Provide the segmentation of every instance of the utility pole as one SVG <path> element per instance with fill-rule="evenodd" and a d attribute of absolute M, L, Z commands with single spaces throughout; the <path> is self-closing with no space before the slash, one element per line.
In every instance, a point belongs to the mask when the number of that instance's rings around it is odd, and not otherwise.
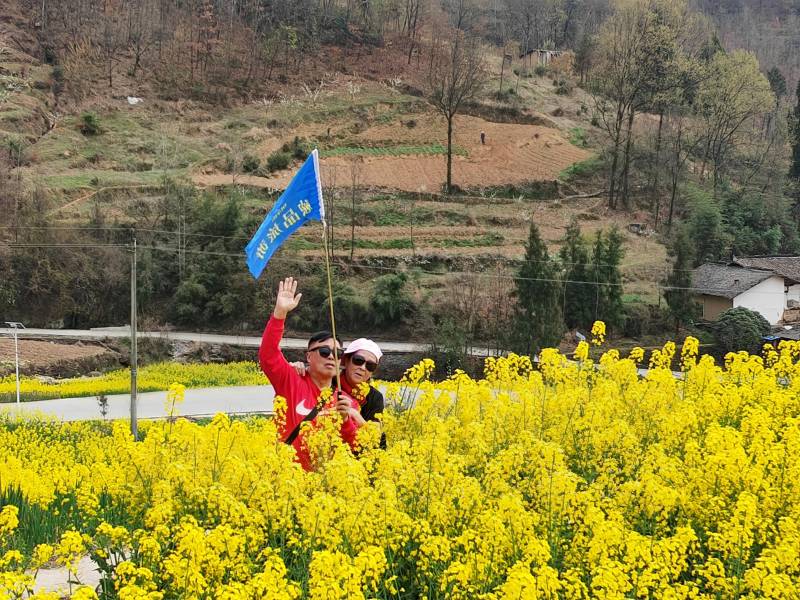
<path fill-rule="evenodd" d="M 184 205 L 183 194 L 181 193 L 178 200 L 179 205 L 178 224 L 177 222 L 178 230 L 178 255 L 179 283 L 183 281 L 183 277 L 185 269 L 186 231 L 186 223 L 184 213 Z"/>
<path fill-rule="evenodd" d="M 18 337 L 18 330 L 25 328 L 23 324 L 19 322 L 6 322 L 6 325 L 13 330 L 14 343 L 15 349 L 15 364 L 16 386 L 16 396 L 17 408 L 20 409 L 20 387 L 19 364 Z"/>
<path fill-rule="evenodd" d="M 130 413 L 131 425 L 130 423 L 131 431 L 134 440 L 138 440 L 137 405 L 137 371 L 138 367 L 137 346 L 137 254 L 136 235 L 135 228 L 132 232 L 131 255 L 131 313 L 130 317 L 131 339 L 131 356 L 130 360 L 131 372 Z"/>
<path fill-rule="evenodd" d="M 412 195 L 411 203 L 410 218 L 410 240 L 412 248 L 412 257 L 416 255 L 415 249 L 414 238 L 414 211 L 415 207 L 414 196 Z"/>

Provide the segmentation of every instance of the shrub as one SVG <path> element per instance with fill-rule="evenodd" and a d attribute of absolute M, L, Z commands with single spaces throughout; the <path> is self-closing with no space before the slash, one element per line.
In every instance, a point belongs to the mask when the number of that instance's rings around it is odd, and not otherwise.
<path fill-rule="evenodd" d="M 554 82 L 554 84 L 556 87 L 555 93 L 559 95 L 570 95 L 573 90 L 573 84 L 567 79 L 561 79 Z"/>
<path fill-rule="evenodd" d="M 509 89 L 493 92 L 492 97 L 496 100 L 502 102 L 509 102 L 513 100 L 517 95 L 517 91 L 513 88 L 507 88 Z"/>
<path fill-rule="evenodd" d="M 202 322 L 203 307 L 208 297 L 208 293 L 206 287 L 201 283 L 192 279 L 181 281 L 176 291 L 172 300 L 171 315 L 175 322 L 181 324 L 188 324 Z"/>
<path fill-rule="evenodd" d="M 543 65 L 537 65 L 534 69 L 534 74 L 537 76 L 542 77 L 548 74 L 549 71 L 547 66 Z"/>
<path fill-rule="evenodd" d="M 267 162 L 268 171 L 276 171 L 288 168 L 292 156 L 289 153 L 281 151 L 277 151 L 269 155 Z"/>
<path fill-rule="evenodd" d="M 559 179 L 563 181 L 568 181 L 579 178 L 592 176 L 602 169 L 603 165 L 602 160 L 596 157 L 593 157 L 586 160 L 575 163 L 563 170 L 559 175 Z"/>
<path fill-rule="evenodd" d="M 303 139 L 296 136 L 291 142 L 284 143 L 280 151 L 289 154 L 293 158 L 299 160 L 305 160 L 311 152 L 311 150 L 307 142 Z"/>
<path fill-rule="evenodd" d="M 153 167 L 153 163 L 145 160 L 138 160 L 133 162 L 130 166 L 131 170 L 135 172 L 143 172 L 152 171 Z"/>
<path fill-rule="evenodd" d="M 242 165 L 242 171 L 246 173 L 255 173 L 259 168 L 260 164 L 260 160 L 259 158 L 249 154 L 248 154 L 243 157 L 241 167 Z"/>
<path fill-rule="evenodd" d="M 406 318 L 412 315 L 415 309 L 413 302 L 406 289 L 407 277 L 403 272 L 396 274 L 387 274 L 376 279 L 370 303 L 375 319 L 376 325 L 380 326 L 401 324 Z"/>
<path fill-rule="evenodd" d="M 319 273 L 314 279 L 314 284 L 304 290 L 303 299 L 297 310 L 292 313 L 292 320 L 299 328 L 308 329 L 330 329 L 329 310 L 329 302 L 327 294 L 327 281 L 324 273 Z M 352 331 L 364 327 L 364 317 L 367 312 L 367 308 L 359 293 L 351 286 L 338 279 L 333 280 L 333 301 L 337 327 L 341 331 Z"/>
<path fill-rule="evenodd" d="M 63 67 L 60 65 L 56 65 L 53 69 L 52 74 L 53 82 L 52 87 L 54 95 L 58 95 L 62 93 L 64 89 L 65 83 L 65 76 Z"/>
<path fill-rule="evenodd" d="M 586 137 L 586 130 L 581 127 L 575 127 L 570 130 L 570 138 L 569 140 L 571 144 L 581 147 L 587 147 L 588 143 Z"/>
<path fill-rule="evenodd" d="M 55 65 L 58 59 L 58 53 L 55 47 L 49 44 L 47 44 L 43 49 L 44 58 L 44 62 L 49 65 Z"/>
<path fill-rule="evenodd" d="M 625 302 L 623 306 L 623 316 L 624 320 L 623 329 L 623 335 L 626 337 L 637 338 L 644 335 L 657 335 L 666 330 L 669 326 L 669 316 L 666 310 L 655 305 L 636 300 L 636 301 Z"/>
<path fill-rule="evenodd" d="M 712 330 L 719 350 L 724 354 L 744 350 L 755 353 L 761 349 L 763 336 L 769 333 L 770 325 L 761 314 L 743 307 L 738 307 L 724 311 L 712 326 Z"/>
<path fill-rule="evenodd" d="M 469 336 L 466 326 L 466 322 L 450 315 L 445 315 L 436 326 L 432 347 L 432 351 L 436 357 L 436 364 L 442 376 L 449 377 L 458 369 L 464 369 L 468 358 L 467 351 L 469 344 Z"/>
<path fill-rule="evenodd" d="M 102 132 L 97 115 L 91 112 L 86 112 L 81 115 L 80 131 L 83 135 L 90 136 L 97 135 Z"/>

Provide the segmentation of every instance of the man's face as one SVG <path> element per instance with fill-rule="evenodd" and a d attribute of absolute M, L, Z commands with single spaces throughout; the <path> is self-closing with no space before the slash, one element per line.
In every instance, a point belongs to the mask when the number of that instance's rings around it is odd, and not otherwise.
<path fill-rule="evenodd" d="M 333 350 L 335 341 L 330 338 L 322 341 L 313 342 L 307 351 L 306 355 L 309 374 L 316 377 L 333 377 L 335 376 L 339 366 L 337 362 L 334 358 Z M 341 349 L 337 344 L 337 354 L 341 358 Z"/>
<path fill-rule="evenodd" d="M 347 355 L 345 359 L 345 376 L 352 386 L 368 381 L 372 376 L 372 372 L 366 366 L 376 367 L 378 360 L 374 354 L 365 350 L 360 350 L 351 355 Z"/>

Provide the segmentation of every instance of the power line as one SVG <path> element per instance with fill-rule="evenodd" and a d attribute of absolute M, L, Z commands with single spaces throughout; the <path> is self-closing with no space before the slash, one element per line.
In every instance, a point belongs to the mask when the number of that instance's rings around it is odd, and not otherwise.
<path fill-rule="evenodd" d="M 203 237 L 225 239 L 235 240 L 250 241 L 251 238 L 240 236 L 226 236 L 222 235 L 184 232 L 179 233 L 184 236 L 195 237 Z M 141 228 L 136 228 L 137 231 L 141 231 L 171 235 L 175 235 L 179 232 L 164 230 Z"/>
<path fill-rule="evenodd" d="M 625 284 L 618 282 L 587 281 L 551 278 L 539 278 L 521 277 L 510 275 L 495 275 L 487 273 L 481 273 L 461 271 L 452 271 L 442 272 L 421 270 L 422 274 L 433 275 L 462 275 L 493 279 L 516 281 L 530 281 L 587 285 L 600 286 L 616 286 L 621 287 Z M 655 283 L 656 287 L 662 290 L 682 290 L 700 292 L 707 292 L 714 291 L 727 292 L 728 288 L 724 288 L 665 286 Z M 219 256 L 242 258 L 243 254 L 197 250 L 188 250 L 184 252 L 201 255 L 205 254 Z M 308 262 L 301 259 L 292 259 L 280 257 L 274 257 L 271 261 L 287 263 L 294 263 L 305 264 Z M 176 248 L 153 246 L 138 246 L 142 249 L 169 252 L 177 252 Z M 397 272 L 396 268 L 375 265 L 364 268 L 393 272 Z M 784 295 L 784 292 L 754 292 L 750 289 L 751 293 L 767 295 Z"/>
<path fill-rule="evenodd" d="M 508 281 L 530 281 L 582 285 L 623 287 L 624 283 L 620 282 L 589 281 L 551 278 L 535 278 L 463 271 L 448 271 L 444 272 L 419 270 L 422 274 L 443 276 L 450 275 L 460 275 Z M 12 248 L 104 248 L 108 247 L 131 248 L 131 244 L 26 244 L 0 243 L 0 246 Z M 654 286 L 661 290 L 676 290 L 693 291 L 698 293 L 719 292 L 729 292 L 728 288 L 664 286 L 654 282 Z M 204 255 L 237 258 L 241 259 L 245 253 L 238 253 L 184 249 L 183 252 L 198 255 Z M 176 253 L 181 251 L 177 248 L 171 247 L 139 245 L 138 249 Z M 301 264 L 307 264 L 307 260 L 275 257 L 271 260 L 275 262 Z M 396 272 L 397 268 L 372 265 L 363 268 L 392 272 Z M 760 292 L 749 289 L 750 293 L 761 295 L 785 295 L 785 292 Z"/>
<path fill-rule="evenodd" d="M 250 241 L 251 238 L 240 236 L 232 236 L 173 231 L 147 228 L 131 227 L 54 227 L 27 227 L 19 227 L 23 229 L 45 230 L 50 229 L 64 231 L 98 230 L 128 232 L 134 231 L 168 235 L 173 236 L 177 235 L 187 237 L 201 237 L 242 241 Z M 608 267 L 633 268 L 647 265 L 636 264 L 632 265 L 614 265 L 607 263 L 585 262 L 575 262 L 563 261 L 555 259 L 547 260 L 535 260 L 527 262 L 542 263 L 556 262 L 561 265 L 570 267 L 581 266 L 592 267 L 590 266 Z M 693 269 L 679 269 L 678 272 L 693 272 Z M 0 226 L 0 229 L 14 229 L 14 226 Z M 649 266 L 649 268 L 660 271 L 662 270 L 659 266 Z M 185 252 L 189 253 L 194 252 L 185 248 Z"/>
<path fill-rule="evenodd" d="M 8 243 L 0 242 L 0 246 L 11 248 L 130 248 L 131 244 L 82 244 L 78 243 L 74 244 L 62 243 L 37 244 L 25 243 L 18 243 L 10 242 Z"/>
<path fill-rule="evenodd" d="M 87 226 L 82 226 L 78 227 L 74 226 L 27 226 L 5 225 L 0 225 L 0 229 L 8 229 L 13 230 L 17 229 L 34 230 L 66 230 L 73 231 L 96 230 L 128 231 L 135 228 L 133 226 L 129 227 L 109 227 Z"/>

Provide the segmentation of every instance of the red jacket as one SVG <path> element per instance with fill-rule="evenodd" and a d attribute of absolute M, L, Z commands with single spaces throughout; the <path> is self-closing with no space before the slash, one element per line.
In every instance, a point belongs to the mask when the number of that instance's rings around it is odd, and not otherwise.
<path fill-rule="evenodd" d="M 308 375 L 300 376 L 284 357 L 280 349 L 280 343 L 284 329 L 284 321 L 271 316 L 265 328 L 259 352 L 260 365 L 274 389 L 276 395 L 285 398 L 287 405 L 286 418 L 281 436 L 284 440 L 314 407 L 320 395 L 320 390 Z M 307 470 L 311 470 L 310 456 L 304 443 L 302 435 L 298 435 L 292 444 L 297 454 L 298 462 Z M 348 418 L 342 424 L 340 432 L 342 439 L 352 447 L 354 446 L 357 427 L 353 420 Z M 359 406 L 358 402 L 351 398 L 352 406 L 358 410 Z"/>

